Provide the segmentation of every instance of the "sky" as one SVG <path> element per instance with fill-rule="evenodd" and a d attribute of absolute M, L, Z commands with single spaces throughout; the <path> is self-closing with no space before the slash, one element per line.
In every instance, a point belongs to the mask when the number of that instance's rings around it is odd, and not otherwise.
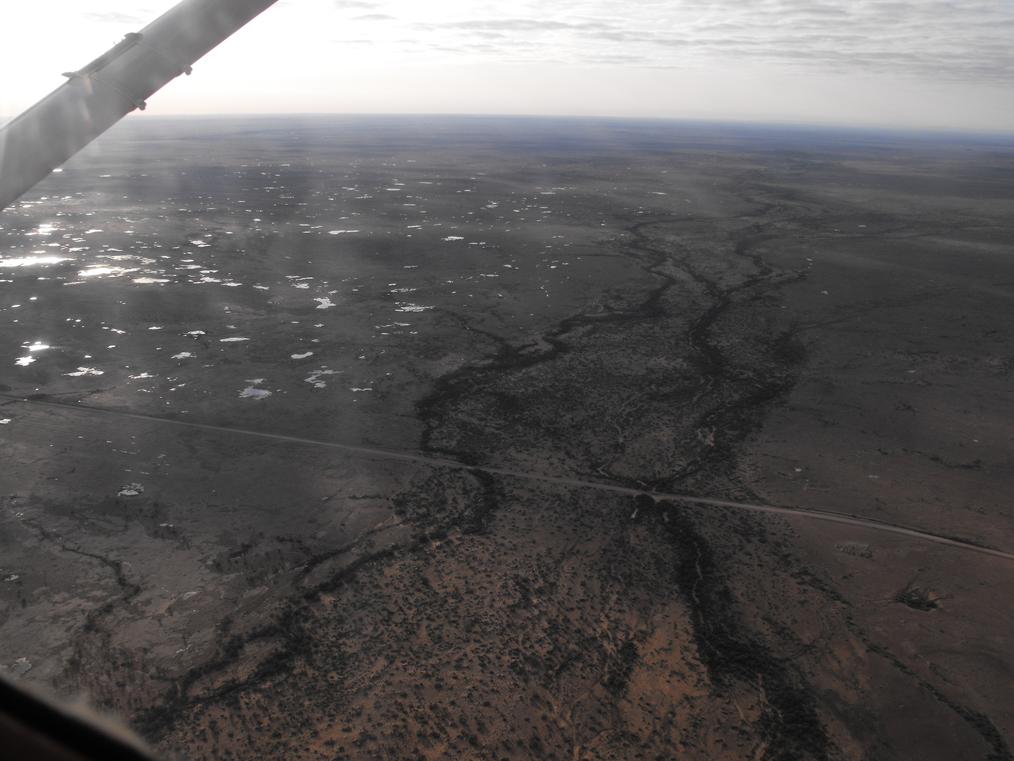
<path fill-rule="evenodd" d="M 282 113 L 431 113 L 617 116 L 1014 132 L 1014 0 L 541 0 L 282 0 L 199 62 L 190 78 L 181 78 L 150 99 L 147 114 Z M 81 67 L 130 32 L 140 29 L 172 4 L 172 0 L 40 0 L 9 2 L 0 11 L 0 115 L 14 116 L 61 83 L 60 72 Z"/>

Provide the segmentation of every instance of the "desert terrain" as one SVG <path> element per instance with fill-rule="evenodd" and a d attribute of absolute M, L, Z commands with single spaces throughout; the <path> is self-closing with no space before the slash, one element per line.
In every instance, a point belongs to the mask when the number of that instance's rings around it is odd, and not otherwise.
<path fill-rule="evenodd" d="M 999 139 L 625 121 L 320 117 L 301 119 L 129 119 L 0 217 L 0 666 L 7 675 L 68 696 L 81 694 L 128 723 L 166 759 L 941 759 L 1011 760 L 1014 740 L 1014 457 L 1014 347 L 1014 145 Z"/>

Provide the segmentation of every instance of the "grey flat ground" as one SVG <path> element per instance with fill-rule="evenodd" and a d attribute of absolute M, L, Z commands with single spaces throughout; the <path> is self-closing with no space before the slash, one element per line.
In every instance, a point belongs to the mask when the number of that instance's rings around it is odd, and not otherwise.
<path fill-rule="evenodd" d="M 999 140 L 626 122 L 321 118 L 232 120 L 129 120 L 0 219 L 0 668 L 65 694 L 82 693 L 128 720 L 164 754 L 192 758 L 373 758 L 1010 759 L 1014 732 L 1013 561 L 877 529 L 879 523 L 1014 552 L 1010 323 L 1014 320 L 1014 146 Z M 576 481 L 848 514 L 871 525 L 848 525 L 598 491 Z M 421 455 L 428 463 L 333 449 L 314 441 Z"/>

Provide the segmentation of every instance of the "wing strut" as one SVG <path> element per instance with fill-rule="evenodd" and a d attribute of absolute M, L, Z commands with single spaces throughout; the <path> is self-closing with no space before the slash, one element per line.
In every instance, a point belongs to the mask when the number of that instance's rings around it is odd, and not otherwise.
<path fill-rule="evenodd" d="M 65 73 L 66 82 L 0 130 L 0 209 L 7 207 L 77 152 L 133 110 L 145 108 L 147 98 L 181 74 L 189 74 L 193 63 L 278 0 L 183 0 L 139 32 L 129 34 L 109 51 L 79 70 Z"/>

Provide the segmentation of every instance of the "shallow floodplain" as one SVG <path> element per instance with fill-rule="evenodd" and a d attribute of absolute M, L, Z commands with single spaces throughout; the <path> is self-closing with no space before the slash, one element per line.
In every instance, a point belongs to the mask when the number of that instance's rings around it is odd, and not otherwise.
<path fill-rule="evenodd" d="M 1014 562 L 975 548 L 1014 549 L 1009 445 L 1014 425 L 1008 326 L 1014 319 L 1014 148 L 1002 141 L 653 123 L 484 119 L 362 119 L 134 120 L 114 130 L 0 220 L 0 668 L 67 694 L 82 691 L 126 718 L 165 753 L 192 758 L 547 758 L 1010 759 L 1014 617 L 995 601 L 1010 596 Z M 596 484 L 739 503 L 744 509 L 601 491 Z M 819 521 L 807 510 L 849 515 L 850 523 Z M 762 514 L 748 506 L 785 506 L 797 512 Z"/>

